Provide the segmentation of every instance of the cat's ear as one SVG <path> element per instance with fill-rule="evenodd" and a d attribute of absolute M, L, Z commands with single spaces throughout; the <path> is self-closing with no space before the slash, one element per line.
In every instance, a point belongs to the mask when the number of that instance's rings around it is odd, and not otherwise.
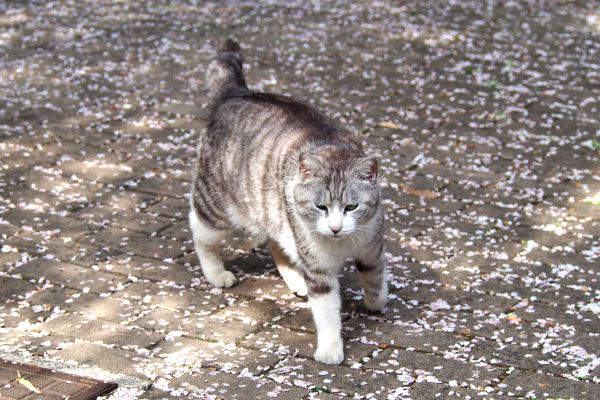
<path fill-rule="evenodd" d="M 376 183 L 378 171 L 378 160 L 374 157 L 359 158 L 352 169 L 352 173 L 356 175 L 361 179 L 366 180 L 372 183 Z"/>
<path fill-rule="evenodd" d="M 317 176 L 322 171 L 323 167 L 322 161 L 319 156 L 304 153 L 299 154 L 299 170 L 301 175 L 303 179 L 305 179 Z"/>

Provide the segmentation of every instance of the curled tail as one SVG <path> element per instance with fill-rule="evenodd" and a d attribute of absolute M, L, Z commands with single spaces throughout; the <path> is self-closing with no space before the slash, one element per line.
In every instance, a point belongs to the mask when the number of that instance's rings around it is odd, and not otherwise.
<path fill-rule="evenodd" d="M 243 58 L 239 44 L 235 41 L 231 39 L 227 39 L 221 48 L 217 56 L 213 59 L 209 65 L 206 76 L 209 90 L 209 97 L 213 103 L 227 90 L 233 88 L 247 89 L 242 67 L 243 63 Z"/>

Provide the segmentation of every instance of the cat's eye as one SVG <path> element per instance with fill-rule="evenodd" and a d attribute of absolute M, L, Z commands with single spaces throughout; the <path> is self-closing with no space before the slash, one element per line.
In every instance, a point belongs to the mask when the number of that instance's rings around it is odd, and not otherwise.
<path fill-rule="evenodd" d="M 350 204 L 345 207 L 345 211 L 351 211 L 355 210 L 358 206 L 357 204 Z"/>
<path fill-rule="evenodd" d="M 327 206 L 320 204 L 315 204 L 315 205 L 318 209 L 326 211 L 327 210 Z"/>

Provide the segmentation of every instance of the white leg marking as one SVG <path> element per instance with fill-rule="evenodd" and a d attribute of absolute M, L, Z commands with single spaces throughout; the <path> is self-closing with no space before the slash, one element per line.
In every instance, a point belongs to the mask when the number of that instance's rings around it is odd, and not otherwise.
<path fill-rule="evenodd" d="M 283 278 L 288 287 L 291 291 L 295 293 L 299 296 L 307 296 L 308 290 L 303 277 L 301 273 L 295 268 L 291 267 L 281 267 L 280 268 L 278 264 L 278 270 Z"/>
<path fill-rule="evenodd" d="M 344 358 L 343 341 L 341 335 L 341 317 L 340 313 L 341 305 L 341 300 L 339 294 L 339 287 L 334 287 L 329 294 L 326 294 L 309 297 L 309 302 L 314 318 L 317 331 L 317 349 L 314 355 L 315 360 L 326 364 L 335 365 L 340 364 Z"/>
<path fill-rule="evenodd" d="M 289 258 L 284 252 L 279 244 L 273 240 L 269 240 L 269 248 L 279 272 L 290 290 L 300 296 L 306 296 L 308 292 L 304 279 L 301 273 L 292 263 Z"/>
<path fill-rule="evenodd" d="M 223 263 L 219 256 L 219 243 L 229 232 L 217 231 L 208 227 L 200 221 L 193 209 L 189 214 L 190 225 L 192 230 L 195 249 L 200 262 L 203 273 L 208 281 L 213 285 L 217 287 L 230 287 L 234 285 L 236 281 L 234 274 L 224 269 Z"/>

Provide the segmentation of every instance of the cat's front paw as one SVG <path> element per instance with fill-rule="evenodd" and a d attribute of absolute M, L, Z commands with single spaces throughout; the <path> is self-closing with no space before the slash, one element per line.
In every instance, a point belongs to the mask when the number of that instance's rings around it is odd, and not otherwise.
<path fill-rule="evenodd" d="M 343 347 L 343 343 L 340 339 L 338 342 L 331 343 L 326 346 L 318 346 L 318 347 L 314 355 L 315 360 L 325 364 L 334 365 L 339 365 L 343 361 L 344 357 Z"/>
<path fill-rule="evenodd" d="M 221 288 L 227 288 L 231 287 L 235 284 L 237 280 L 235 276 L 232 272 L 228 271 L 223 271 L 210 277 L 207 277 L 207 279 L 213 286 Z"/>
<path fill-rule="evenodd" d="M 308 290 L 306 285 L 304 279 L 299 279 L 301 280 L 297 280 L 292 284 L 288 284 L 289 289 L 293 292 L 298 296 L 302 297 L 306 297 L 308 294 Z"/>

